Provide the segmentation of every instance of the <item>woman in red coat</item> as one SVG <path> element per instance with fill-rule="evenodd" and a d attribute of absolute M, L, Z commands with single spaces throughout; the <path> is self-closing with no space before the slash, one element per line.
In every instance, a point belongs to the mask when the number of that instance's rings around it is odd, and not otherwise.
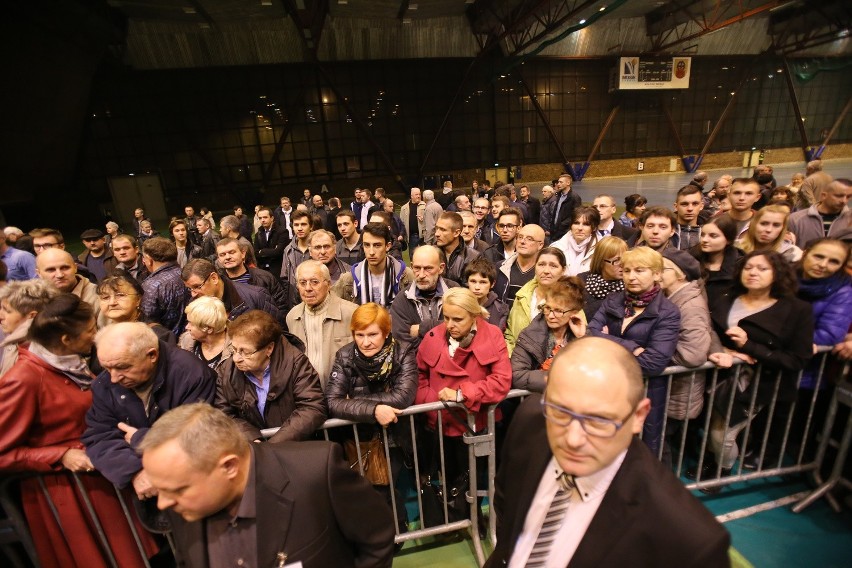
<path fill-rule="evenodd" d="M 21 346 L 17 362 L 0 380 L 0 473 L 40 473 L 59 519 L 59 524 L 36 477 L 28 478 L 21 483 L 21 498 L 40 564 L 44 567 L 98 567 L 110 565 L 99 546 L 97 531 L 75 481 L 67 472 L 77 472 L 108 539 L 118 565 L 132 567 L 144 565 L 112 484 L 93 472 L 93 468 L 79 439 L 85 428 L 84 416 L 91 403 L 90 385 L 94 377 L 80 354 L 90 354 L 96 330 L 95 316 L 90 305 L 71 294 L 61 294 L 49 302 L 33 321 L 28 334 L 29 348 Z M 150 557 L 156 551 L 156 546 L 151 536 L 136 527 Z"/>
<path fill-rule="evenodd" d="M 417 360 L 419 377 L 416 404 L 444 401 L 462 403 L 468 411 L 476 414 L 475 432 L 484 431 L 487 425 L 487 405 L 500 403 L 511 388 L 512 372 L 505 341 L 499 328 L 487 322 L 488 312 L 480 306 L 476 298 L 469 289 L 458 287 L 445 292 L 443 303 L 443 323 L 427 333 L 418 349 Z M 460 438 L 466 432 L 466 415 L 460 408 L 453 411 L 441 410 L 446 458 L 446 478 L 452 481 L 467 469 L 468 461 L 467 445 Z M 437 412 L 427 414 L 427 429 L 434 432 L 437 428 Z M 424 460 L 427 467 L 436 466 L 438 460 Z"/>

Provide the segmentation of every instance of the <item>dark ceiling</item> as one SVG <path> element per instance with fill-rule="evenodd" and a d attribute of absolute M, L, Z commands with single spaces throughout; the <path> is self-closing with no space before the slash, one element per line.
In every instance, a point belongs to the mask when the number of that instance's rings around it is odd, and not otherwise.
<path fill-rule="evenodd" d="M 372 60 L 439 57 L 475 57 L 498 46 L 505 56 L 605 57 L 642 54 L 747 55 L 771 52 L 794 56 L 847 56 L 852 54 L 848 30 L 852 24 L 852 3 L 840 0 L 566 0 L 107 0 L 108 5 L 126 21 L 126 39 L 113 50 L 122 63 L 138 69 L 155 69 L 300 62 L 316 58 L 322 61 Z"/>

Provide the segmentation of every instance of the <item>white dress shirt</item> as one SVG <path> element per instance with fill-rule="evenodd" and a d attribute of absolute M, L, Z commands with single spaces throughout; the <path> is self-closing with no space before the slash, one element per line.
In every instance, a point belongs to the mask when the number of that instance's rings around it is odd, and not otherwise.
<path fill-rule="evenodd" d="M 611 464 L 588 477 L 575 477 L 576 490 L 566 511 L 564 522 L 556 534 L 546 564 L 546 568 L 565 568 L 571 560 L 597 511 L 604 496 L 625 458 L 627 452 L 626 448 Z M 522 568 L 526 565 L 551 504 L 559 487 L 558 476 L 563 473 L 553 456 L 543 474 L 525 520 L 524 527 L 517 540 L 509 564 L 509 568 Z M 579 499 L 575 498 L 579 491 Z"/>

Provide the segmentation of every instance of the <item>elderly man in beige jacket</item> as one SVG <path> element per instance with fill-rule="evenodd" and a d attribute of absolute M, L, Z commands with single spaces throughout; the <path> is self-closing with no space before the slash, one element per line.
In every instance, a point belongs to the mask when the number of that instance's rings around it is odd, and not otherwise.
<path fill-rule="evenodd" d="M 286 321 L 289 331 L 303 341 L 306 347 L 305 353 L 318 374 L 324 391 L 335 355 L 340 348 L 352 341 L 350 326 L 352 314 L 358 306 L 335 295 L 330 293 L 331 279 L 328 268 L 319 261 L 308 260 L 301 263 L 296 270 L 296 285 L 301 297 L 302 302 L 292 308 L 286 316 Z"/>

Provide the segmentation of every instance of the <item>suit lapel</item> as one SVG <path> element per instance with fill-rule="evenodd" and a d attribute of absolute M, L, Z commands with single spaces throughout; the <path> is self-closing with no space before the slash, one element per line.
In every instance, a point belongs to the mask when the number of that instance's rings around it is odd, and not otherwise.
<path fill-rule="evenodd" d="M 643 493 L 637 489 L 638 483 L 646 473 L 641 470 L 640 456 L 637 452 L 637 445 L 643 443 L 637 438 L 633 438 L 624 461 L 615 476 L 586 532 L 569 564 L 569 567 L 592 566 L 602 566 L 607 564 L 606 557 L 611 551 L 619 549 L 619 541 L 635 522 L 639 522 Z"/>
<path fill-rule="evenodd" d="M 258 562 L 259 566 L 275 566 L 279 553 L 287 553 L 286 545 L 290 531 L 293 511 L 293 500 L 283 495 L 289 483 L 286 469 L 271 449 L 259 444 L 254 447 L 255 456 L 256 494 L 257 532 Z"/>

